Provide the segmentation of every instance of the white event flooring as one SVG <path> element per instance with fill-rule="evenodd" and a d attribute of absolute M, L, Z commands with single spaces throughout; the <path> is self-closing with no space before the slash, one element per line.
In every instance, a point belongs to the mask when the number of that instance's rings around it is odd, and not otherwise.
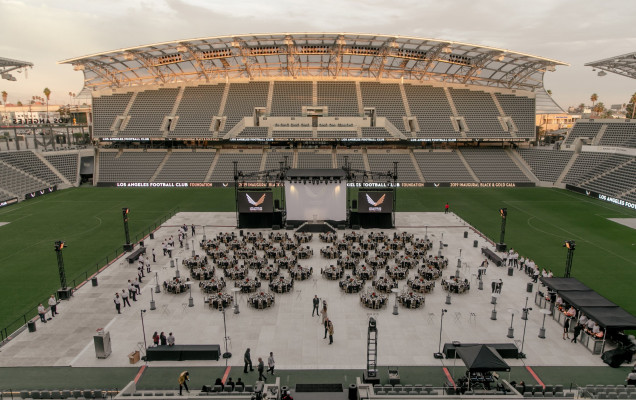
<path fill-rule="evenodd" d="M 545 320 L 546 339 L 537 338 L 543 315 L 534 304 L 534 293 L 526 293 L 528 277 L 516 269 L 513 277 L 507 276 L 507 269 L 490 266 L 484 279 L 484 290 L 479 290 L 476 278 L 477 267 L 483 259 L 480 252 L 482 245 L 493 247 L 453 213 L 396 213 L 397 232 L 407 231 L 423 238 L 427 232 L 434 244 L 433 255 L 438 253 L 440 239 L 447 245 L 441 252 L 451 260 L 443 277 L 454 275 L 461 249 L 461 276 L 469 279 L 471 286 L 469 293 L 452 296 L 452 305 L 445 305 L 446 293 L 438 279 L 434 292 L 426 295 L 425 307 L 418 309 L 399 308 L 399 315 L 393 315 L 394 296 L 390 296 L 390 306 L 380 310 L 371 310 L 362 306 L 358 294 L 342 294 L 337 281 L 327 280 L 320 275 L 320 268 L 336 262 L 320 258 L 319 248 L 326 246 L 315 233 L 311 245 L 315 255 L 308 260 L 301 260 L 301 265 L 313 266 L 314 274 L 311 280 L 295 282 L 294 290 L 287 294 L 277 294 L 275 304 L 271 309 L 257 310 L 247 306 L 247 295 L 239 294 L 240 313 L 226 312 L 230 351 L 234 354 L 228 361 L 229 366 L 242 366 L 244 350 L 250 346 L 253 361 L 274 352 L 278 369 L 364 369 L 366 365 L 366 346 L 368 319 L 372 314 L 378 321 L 378 365 L 429 366 L 452 365 L 452 360 L 436 360 L 432 354 L 438 350 L 441 309 L 448 309 L 443 321 L 442 343 L 456 341 L 467 343 L 516 343 L 520 348 L 525 323 L 520 317 L 527 297 L 529 306 L 533 307 L 527 325 L 524 348 L 527 360 L 506 360 L 512 366 L 530 365 L 593 366 L 604 365 L 598 355 L 593 355 L 583 346 L 562 340 L 562 328 L 549 317 Z M 145 240 L 147 248 L 156 248 L 157 263 L 152 266 L 152 279 L 144 278 L 141 296 L 117 316 L 113 302 L 114 293 L 126 287 L 127 280 L 136 277 L 137 263 L 129 265 L 123 257 L 100 273 L 97 288 L 87 284 L 75 292 L 73 299 L 59 305 L 60 315 L 45 324 L 38 322 L 36 333 L 23 332 L 0 350 L 0 367 L 27 366 L 121 367 L 129 365 L 128 354 L 140 347 L 143 339 L 140 309 L 147 309 L 144 317 L 147 342 L 152 343 L 151 337 L 154 331 L 174 332 L 177 344 L 220 344 L 223 350 L 223 313 L 204 305 L 203 294 L 195 283 L 193 289 L 194 307 L 188 307 L 188 294 L 154 293 L 157 308 L 151 312 L 149 305 L 157 271 L 159 283 L 174 276 L 168 257 L 162 255 L 161 240 L 176 233 L 178 225 L 196 223 L 195 251 L 204 255 L 198 244 L 205 232 L 208 238 L 235 228 L 235 213 L 179 213 L 156 232 L 154 240 Z M 323 339 L 324 330 L 317 317 L 311 317 L 312 299 L 315 294 L 329 303 L 329 314 L 335 329 L 333 346 Z M 98 328 L 104 328 L 111 334 L 112 354 L 106 359 L 96 358 L 92 337 Z M 497 320 L 491 320 L 491 281 L 503 279 L 503 289 L 497 305 Z M 227 360 L 215 361 L 186 361 L 190 366 L 223 366 Z M 190 255 L 193 250 L 175 250 L 174 258 L 179 262 Z M 514 310 L 514 339 L 506 338 L 512 317 Z M 182 365 L 178 362 L 152 362 L 159 366 Z M 186 267 L 180 266 L 182 276 L 186 277 Z M 478 240 L 479 247 L 473 247 L 473 240 Z M 407 281 L 400 281 L 401 289 Z"/>

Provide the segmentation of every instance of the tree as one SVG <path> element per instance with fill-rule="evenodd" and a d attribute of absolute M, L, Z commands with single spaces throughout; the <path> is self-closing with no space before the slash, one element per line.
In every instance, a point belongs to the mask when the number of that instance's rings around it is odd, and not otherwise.
<path fill-rule="evenodd" d="M 635 115 L 636 107 L 635 108 L 636 102 L 636 91 L 631 97 L 629 103 L 626 108 L 626 116 L 628 119 L 631 115 L 631 119 L 634 119 Z"/>
<path fill-rule="evenodd" d="M 602 102 L 598 102 L 592 109 L 594 113 L 598 116 L 600 116 L 605 110 L 604 104 Z"/>
<path fill-rule="evenodd" d="M 18 101 L 17 104 L 17 106 L 21 106 L 19 107 L 23 106 L 23 103 L 20 101 Z"/>
<path fill-rule="evenodd" d="M 46 108 L 47 122 L 49 118 L 48 109 L 48 105 L 50 97 L 51 92 L 49 88 L 47 87 L 45 88 L 44 88 L 43 92 L 46 98 Z"/>
<path fill-rule="evenodd" d="M 579 105 L 577 109 L 579 113 L 583 113 L 583 112 L 585 109 L 585 105 L 586 104 L 583 103 L 579 104 Z"/>
<path fill-rule="evenodd" d="M 598 99 L 598 95 L 595 93 L 593 93 L 590 98 L 590 99 L 592 102 L 592 107 L 594 107 L 595 103 Z"/>
<path fill-rule="evenodd" d="M 548 88 L 547 93 L 551 96 L 552 95 L 552 91 L 549 89 Z"/>

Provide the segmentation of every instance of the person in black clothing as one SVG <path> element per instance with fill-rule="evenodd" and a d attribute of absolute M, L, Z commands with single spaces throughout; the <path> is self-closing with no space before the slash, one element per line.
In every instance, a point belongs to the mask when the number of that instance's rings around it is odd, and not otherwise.
<path fill-rule="evenodd" d="M 240 386 L 244 388 L 245 386 L 245 385 L 241 378 L 239 377 L 237 380 L 236 384 L 235 382 L 235 387 L 238 386 Z"/>
<path fill-rule="evenodd" d="M 314 316 L 314 313 L 319 316 L 319 307 L 320 301 L 316 294 L 313 300 L 313 304 L 312 317 Z"/>
<path fill-rule="evenodd" d="M 214 384 L 216 386 L 221 386 L 221 390 L 222 390 L 224 389 L 224 385 L 221 378 L 217 378 Z"/>
<path fill-rule="evenodd" d="M 259 373 L 259 377 L 258 380 L 265 381 L 268 379 L 263 375 L 264 369 L 264 363 L 261 357 L 259 357 L 258 360 L 258 366 L 257 368 Z"/>
<path fill-rule="evenodd" d="M 244 373 L 247 373 L 248 371 L 247 369 L 249 364 L 249 369 L 250 371 L 254 371 L 251 359 L 250 350 L 248 347 L 244 355 Z"/>
<path fill-rule="evenodd" d="M 233 392 L 235 388 L 235 383 L 233 381 L 231 377 L 228 377 L 228 381 L 227 379 L 226 385 L 230 386 L 232 389 Z"/>
<path fill-rule="evenodd" d="M 167 344 L 167 337 L 166 337 L 164 332 L 161 332 L 160 337 L 160 343 L 162 346 L 166 346 Z"/>
<path fill-rule="evenodd" d="M 569 338 L 570 318 L 566 318 L 564 322 L 564 325 L 563 340 L 569 339 Z"/>
<path fill-rule="evenodd" d="M 573 337 L 570 342 L 577 343 L 577 339 L 582 329 L 582 328 L 581 324 L 577 324 L 574 329 L 573 336 Z"/>

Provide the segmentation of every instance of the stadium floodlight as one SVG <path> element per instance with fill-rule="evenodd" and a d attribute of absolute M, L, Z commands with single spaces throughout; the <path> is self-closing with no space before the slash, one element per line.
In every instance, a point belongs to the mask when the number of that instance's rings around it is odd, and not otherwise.
<path fill-rule="evenodd" d="M 501 224 L 500 239 L 499 243 L 495 246 L 497 251 L 505 252 L 507 247 L 504 241 L 505 239 L 505 234 L 507 215 L 507 208 L 500 208 L 499 210 L 501 217 Z"/>
<path fill-rule="evenodd" d="M 129 208 L 125 207 L 123 208 L 122 209 L 122 213 L 124 226 L 125 234 L 125 238 L 124 251 L 128 251 L 132 250 L 132 246 L 130 241 L 130 237 L 128 224 Z"/>
<path fill-rule="evenodd" d="M 67 284 L 64 264 L 62 250 L 66 247 L 66 243 L 63 241 L 54 241 L 54 247 L 56 254 L 57 258 L 58 270 L 61 288 L 58 292 L 58 298 L 64 300 L 68 300 L 72 294 L 71 289 L 67 288 Z"/>
<path fill-rule="evenodd" d="M 564 243 L 563 247 L 566 247 L 568 250 L 566 258 L 566 265 L 564 277 L 569 278 L 571 273 L 573 257 L 575 248 L 576 248 L 576 244 L 574 240 L 569 240 Z"/>

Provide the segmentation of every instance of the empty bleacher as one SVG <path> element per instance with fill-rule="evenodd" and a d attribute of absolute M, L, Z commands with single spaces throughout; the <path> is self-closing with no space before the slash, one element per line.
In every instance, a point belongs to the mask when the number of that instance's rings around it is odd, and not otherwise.
<path fill-rule="evenodd" d="M 285 139 L 290 138 L 288 139 L 299 138 L 311 138 L 313 135 L 313 131 L 273 131 L 272 133 L 272 137 L 275 138 Z"/>
<path fill-rule="evenodd" d="M 414 151 L 414 155 L 420 170 L 426 182 L 476 182 L 454 149 L 451 151 L 442 151 L 438 152 L 430 151 Z"/>
<path fill-rule="evenodd" d="M 101 151 L 98 156 L 99 168 L 99 177 L 98 182 L 149 182 L 151 178 L 166 155 L 166 150 L 160 151 L 150 151 L 146 152 L 136 151 L 125 151 L 117 158 L 118 152 L 106 151 Z"/>
<path fill-rule="evenodd" d="M 1 161 L 0 162 L 0 187 L 3 191 L 21 198 L 28 193 L 43 189 L 50 186 L 48 183 L 34 177 Z"/>
<path fill-rule="evenodd" d="M 302 106 L 312 106 L 312 92 L 313 86 L 312 82 L 307 81 L 299 82 L 275 81 L 273 88 L 273 95 L 270 116 L 302 116 Z"/>
<path fill-rule="evenodd" d="M 268 128 L 266 127 L 245 127 L 237 136 L 237 137 L 244 138 L 251 138 L 262 139 L 267 138 L 268 132 Z"/>
<path fill-rule="evenodd" d="M 336 154 L 336 164 L 337 168 L 342 168 L 345 164 L 345 158 L 346 156 L 351 169 L 360 170 L 366 170 L 364 163 L 363 154 L 361 153 L 340 153 L 340 152 Z"/>
<path fill-rule="evenodd" d="M 219 115 L 219 109 L 225 88 L 225 83 L 214 85 L 205 85 L 186 87 L 176 113 L 179 118 L 173 131 L 169 133 L 168 137 L 199 137 L 207 135 L 211 135 L 210 129 L 214 117 Z"/>
<path fill-rule="evenodd" d="M 404 133 L 407 131 L 404 125 L 403 117 L 405 117 L 406 113 L 399 85 L 393 83 L 361 82 L 360 87 L 362 96 L 363 106 L 375 108 L 377 117 L 385 117 L 399 130 Z"/>
<path fill-rule="evenodd" d="M 214 159 L 215 151 L 199 151 L 195 152 L 189 151 L 173 151 L 164 164 L 161 170 L 154 180 L 156 182 L 204 182 L 206 176 Z"/>
<path fill-rule="evenodd" d="M 417 133 L 417 137 L 448 137 L 455 138 L 461 134 L 455 131 L 451 122 L 451 118 L 453 115 L 451 108 L 443 88 L 439 87 L 425 86 L 406 84 L 404 86 L 411 112 L 417 119 L 420 131 Z"/>
<path fill-rule="evenodd" d="M 267 99 L 269 87 L 269 82 L 251 82 L 247 83 L 231 83 L 229 89 L 226 102 L 223 113 L 227 118 L 222 132 L 228 132 L 240 121 L 245 117 L 250 117 L 254 115 L 254 107 L 260 107 L 265 108 L 267 105 Z"/>
<path fill-rule="evenodd" d="M 568 172 L 563 181 L 565 183 L 577 186 L 581 186 L 582 183 L 591 179 L 630 160 L 630 156 L 618 155 L 607 153 L 603 153 L 581 152 Z"/>
<path fill-rule="evenodd" d="M 608 146 L 625 147 L 636 147 L 636 123 L 621 123 L 618 122 L 614 123 L 606 123 L 606 129 L 598 145 Z"/>
<path fill-rule="evenodd" d="M 209 181 L 214 182 L 234 182 L 234 161 L 237 161 L 237 168 L 245 174 L 259 171 L 262 158 L 262 153 L 258 152 L 243 152 L 238 150 L 220 153 Z M 256 179 L 247 177 L 243 180 L 247 181 L 253 181 Z"/>
<path fill-rule="evenodd" d="M 266 153 L 266 159 L 265 163 L 264 170 L 271 170 L 280 168 L 280 162 L 285 162 L 285 157 L 287 157 L 287 166 L 291 167 L 293 160 L 293 151 L 286 151 L 272 150 Z"/>
<path fill-rule="evenodd" d="M 530 182 L 528 178 L 503 149 L 491 148 L 462 148 L 461 153 L 475 174 L 481 182 Z"/>
<path fill-rule="evenodd" d="M 466 89 L 458 89 L 450 88 L 449 91 L 459 115 L 465 118 L 468 128 L 467 137 L 510 137 L 509 133 L 503 131 L 502 127 L 498 120 L 499 112 L 490 94 L 485 92 L 473 91 Z"/>
<path fill-rule="evenodd" d="M 540 181 L 549 182 L 556 182 L 573 155 L 573 152 L 567 151 L 562 151 L 547 149 L 518 149 L 517 151 L 519 154 L 531 168 L 533 173 Z"/>
<path fill-rule="evenodd" d="M 332 155 L 331 153 L 327 153 L 309 152 L 299 151 L 297 161 L 297 168 L 302 169 L 329 169 L 333 168 Z"/>
<path fill-rule="evenodd" d="M 392 138 L 393 136 L 389 133 L 387 129 L 383 127 L 362 127 L 361 130 L 363 139 L 364 138 Z"/>
<path fill-rule="evenodd" d="M 110 129 L 114 122 L 116 117 L 123 114 L 133 94 L 129 92 L 128 93 L 108 95 L 93 98 L 92 102 L 93 110 L 93 133 L 94 137 L 105 137 L 112 136 L 113 133 Z"/>
<path fill-rule="evenodd" d="M 506 116 L 511 117 L 515 124 L 518 130 L 515 135 L 518 137 L 522 137 L 535 138 L 535 109 L 536 111 L 535 99 L 523 96 L 519 96 L 507 94 L 495 93 L 497 99 Z"/>
<path fill-rule="evenodd" d="M 569 145 L 573 144 L 574 140 L 579 137 L 586 138 L 593 140 L 596 136 L 603 125 L 604 124 L 592 122 L 583 122 L 577 121 L 568 135 L 564 143 L 565 145 Z"/>
<path fill-rule="evenodd" d="M 589 189 L 606 195 L 617 196 L 625 192 L 633 190 L 636 186 L 636 160 L 633 156 L 632 159 L 613 169 L 608 173 L 604 175 L 595 177 L 586 182 L 582 185 L 585 189 Z"/>
<path fill-rule="evenodd" d="M 0 153 L 0 160 L 21 170 L 45 182 L 50 186 L 62 183 L 62 180 L 45 164 L 31 151 L 15 151 L 13 152 L 4 152 Z"/>
<path fill-rule="evenodd" d="M 120 136 L 131 137 L 162 137 L 161 127 L 165 117 L 171 114 L 176 98 L 179 92 L 179 88 L 162 88 L 157 90 L 148 90 L 138 93 L 129 111 L 130 120 L 120 132 Z"/>
<path fill-rule="evenodd" d="M 44 154 L 45 159 L 63 175 L 69 182 L 74 183 L 77 181 L 78 165 L 78 155 L 75 151 L 71 153 L 55 154 Z"/>
<path fill-rule="evenodd" d="M 358 103 L 356 91 L 355 82 L 317 82 L 317 92 L 318 106 L 328 106 L 328 116 L 357 116 L 361 114 L 358 108 Z"/>
<path fill-rule="evenodd" d="M 422 182 L 413 163 L 409 153 L 387 150 L 382 152 L 374 153 L 369 152 L 367 155 L 368 160 L 371 171 L 378 173 L 394 173 L 394 162 L 398 162 L 398 181 L 403 182 Z"/>

